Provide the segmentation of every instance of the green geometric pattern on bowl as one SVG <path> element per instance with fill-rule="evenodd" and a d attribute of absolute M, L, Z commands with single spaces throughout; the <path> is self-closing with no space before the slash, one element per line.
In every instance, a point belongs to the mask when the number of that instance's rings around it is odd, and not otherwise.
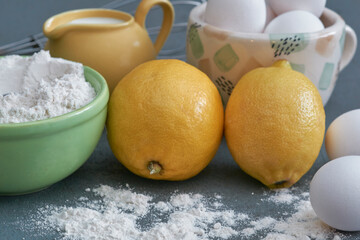
<path fill-rule="evenodd" d="M 336 66 L 332 63 L 325 63 L 320 79 L 319 84 L 319 89 L 324 90 L 328 89 L 328 88 L 330 85 L 332 78 L 335 67 Z"/>
<path fill-rule="evenodd" d="M 189 27 L 187 37 L 188 35 L 188 39 L 187 39 L 190 45 L 193 56 L 197 59 L 201 58 L 203 56 L 204 52 L 203 44 L 202 44 L 197 28 L 201 27 L 201 25 L 194 23 Z"/>
<path fill-rule="evenodd" d="M 339 41 L 340 45 L 340 52 L 341 50 L 340 54 L 342 55 L 344 47 L 345 41 L 346 32 L 345 27 L 342 32 L 342 34 Z"/>
<path fill-rule="evenodd" d="M 297 64 L 290 62 L 291 68 L 294 70 L 304 74 L 305 72 L 305 65 L 303 64 Z"/>
<path fill-rule="evenodd" d="M 239 57 L 238 57 L 233 49 L 230 44 L 227 44 L 221 48 L 215 53 L 214 58 L 213 57 L 214 62 L 220 71 L 225 72 L 227 72 L 231 70 L 236 64 L 239 60 Z"/>
<path fill-rule="evenodd" d="M 303 33 L 297 34 L 299 33 L 295 34 L 269 34 L 271 48 L 274 50 L 274 57 L 278 57 L 283 55 L 286 56 L 290 55 L 292 53 L 299 52 L 303 50 L 307 47 L 308 43 L 308 39 L 307 34 Z"/>
<path fill-rule="evenodd" d="M 225 76 L 221 76 L 217 78 L 216 77 L 215 82 L 219 90 L 229 96 L 230 96 L 234 88 L 234 84 L 229 80 L 224 77 Z"/>

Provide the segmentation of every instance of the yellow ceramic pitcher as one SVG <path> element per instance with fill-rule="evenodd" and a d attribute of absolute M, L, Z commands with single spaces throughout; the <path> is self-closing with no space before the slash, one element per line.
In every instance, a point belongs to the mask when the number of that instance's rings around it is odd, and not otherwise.
<path fill-rule="evenodd" d="M 138 65 L 149 60 L 155 59 L 166 40 L 171 30 L 174 18 L 174 11 L 171 3 L 167 0 L 142 0 L 138 6 L 134 17 L 127 13 L 115 10 L 99 9 L 86 9 L 69 11 L 54 16 L 48 19 L 44 24 L 43 31 L 48 40 L 45 49 L 48 49 L 52 57 L 61 57 L 70 60 L 82 63 L 95 69 L 101 73 L 107 81 L 110 91 L 113 90 L 122 77 Z M 145 25 L 146 16 L 151 8 L 157 4 L 163 9 L 163 20 L 161 29 L 154 44 L 152 42 L 146 30 Z"/>

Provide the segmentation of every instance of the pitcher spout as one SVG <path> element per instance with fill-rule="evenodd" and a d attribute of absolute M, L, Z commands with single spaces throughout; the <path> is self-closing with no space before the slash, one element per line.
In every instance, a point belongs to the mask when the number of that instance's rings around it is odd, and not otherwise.
<path fill-rule="evenodd" d="M 50 18 L 44 23 L 43 28 L 43 32 L 46 37 L 50 39 L 55 39 L 60 37 L 71 28 L 74 27 L 69 25 L 59 23 L 56 18 Z"/>

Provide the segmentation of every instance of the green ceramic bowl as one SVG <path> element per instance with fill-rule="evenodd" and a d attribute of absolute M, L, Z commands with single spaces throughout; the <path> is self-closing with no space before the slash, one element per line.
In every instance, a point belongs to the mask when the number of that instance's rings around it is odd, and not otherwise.
<path fill-rule="evenodd" d="M 92 153 L 96 146 L 103 131 L 106 118 L 109 95 L 108 87 L 104 78 L 94 70 L 88 67 L 84 67 L 85 78 L 94 88 L 97 94 L 94 100 L 85 106 L 72 112 L 56 117 L 44 120 L 23 123 L 7 124 L 0 124 L 0 195 L 8 195 L 23 194 L 37 191 L 45 188 L 65 178 L 82 166 Z"/>

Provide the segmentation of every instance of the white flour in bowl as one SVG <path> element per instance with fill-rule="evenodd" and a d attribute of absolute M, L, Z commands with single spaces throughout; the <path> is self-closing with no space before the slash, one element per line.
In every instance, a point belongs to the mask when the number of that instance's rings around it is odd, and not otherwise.
<path fill-rule="evenodd" d="M 105 185 L 92 189 L 86 189 L 86 196 L 79 197 L 77 206 L 57 206 L 49 205 L 40 209 L 34 218 L 35 226 L 42 233 L 57 231 L 62 235 L 62 239 L 73 240 L 86 240 L 90 239 L 99 240 L 169 240 L 241 239 L 288 240 L 339 240 L 347 238 L 320 221 L 317 217 L 311 206 L 308 193 L 296 193 L 297 188 L 263 192 L 262 204 L 270 204 L 281 212 L 286 206 L 290 206 L 291 212 L 282 212 L 282 217 L 276 216 L 253 216 L 250 209 L 246 212 L 237 212 L 224 205 L 221 195 L 209 196 L 193 193 L 181 193 L 175 192 L 162 201 L 157 201 L 154 196 L 137 193 L 127 185 L 126 188 L 115 188 Z"/>
<path fill-rule="evenodd" d="M 85 81 L 84 73 L 82 64 L 58 58 L 52 58 L 47 51 L 42 51 L 29 57 L 22 57 L 18 55 L 13 55 L 0 58 L 0 123 L 16 123 L 40 120 L 55 117 L 75 110 L 82 107 L 94 99 L 96 94 L 93 88 L 89 83 Z"/>

